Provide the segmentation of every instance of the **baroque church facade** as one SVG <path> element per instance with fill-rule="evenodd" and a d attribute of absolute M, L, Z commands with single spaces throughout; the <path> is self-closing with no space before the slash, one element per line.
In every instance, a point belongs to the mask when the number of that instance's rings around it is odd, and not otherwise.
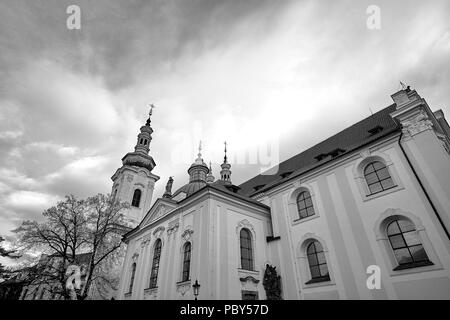
<path fill-rule="evenodd" d="M 167 183 L 165 193 L 152 202 L 154 186 L 160 178 L 152 172 L 156 163 L 149 154 L 152 131 L 150 119 L 141 127 L 135 150 L 122 158 L 123 165 L 113 176 L 112 193 L 121 200 L 132 203 L 127 215 L 133 229 L 123 236 L 127 247 L 122 269 L 117 299 L 194 299 L 197 292 L 200 299 L 450 299 L 450 128 L 441 110 L 433 112 L 422 97 L 408 86 L 392 95 L 393 104 L 299 154 L 279 164 L 279 172 L 271 175 L 261 174 L 237 186 L 232 183 L 232 173 L 226 150 L 219 177 L 215 178 L 211 170 L 202 158 L 201 151 L 188 169 L 189 182 L 172 193 L 172 177 Z M 198 292 L 193 291 L 194 282 L 200 285 Z"/>

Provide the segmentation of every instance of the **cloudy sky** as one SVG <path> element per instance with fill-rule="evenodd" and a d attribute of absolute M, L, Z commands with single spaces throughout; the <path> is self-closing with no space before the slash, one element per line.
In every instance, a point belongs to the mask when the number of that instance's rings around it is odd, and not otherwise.
<path fill-rule="evenodd" d="M 110 192 L 112 175 L 121 164 L 121 156 L 133 149 L 139 128 L 146 120 L 149 102 L 156 105 L 152 119 L 154 132 L 150 151 L 158 166 L 152 171 L 161 177 L 153 198 L 159 197 L 169 176 L 175 176 L 174 190 L 187 182 L 187 168 L 196 156 L 198 140 L 202 138 L 204 160 L 213 162 L 213 172 L 218 175 L 224 140 L 228 140 L 230 152 L 235 154 L 260 153 L 259 161 L 245 160 L 233 164 L 232 181 L 238 185 L 269 165 L 288 158 L 369 115 L 392 103 L 390 95 L 399 89 L 399 80 L 409 84 L 425 97 L 433 110 L 441 109 L 450 118 L 450 1 L 377 1 L 178 0 L 126 1 L 0 0 L 0 233 L 5 235 L 24 219 L 39 219 L 41 212 L 69 193 L 82 197 Z M 66 27 L 67 7 L 75 4 L 81 8 L 81 30 L 70 30 Z M 367 7 L 374 4 L 381 9 L 381 27 L 378 31 L 367 28 Z"/>

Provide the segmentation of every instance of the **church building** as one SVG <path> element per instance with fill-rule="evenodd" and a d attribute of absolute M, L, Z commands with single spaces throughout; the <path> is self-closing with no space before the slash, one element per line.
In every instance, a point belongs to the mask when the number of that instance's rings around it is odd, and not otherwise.
<path fill-rule="evenodd" d="M 405 87 L 391 96 L 393 104 L 306 150 L 280 163 L 277 174 L 260 174 L 239 185 L 233 185 L 232 167 L 227 157 L 226 147 L 219 177 L 215 178 L 202 157 L 201 150 L 187 171 L 189 179 L 185 185 L 172 193 L 173 178 L 169 177 L 164 194 L 153 201 L 153 189 L 159 177 L 152 172 L 156 164 L 149 152 L 153 133 L 150 120 L 140 129 L 135 150 L 122 157 L 123 166 L 113 175 L 112 193 L 121 200 L 132 204 L 126 215 L 133 227 L 123 238 L 127 248 L 122 268 L 118 299 L 162 299 L 382 299 L 450 299 L 450 128 L 441 110 L 432 111 L 425 100 L 414 90 Z"/>

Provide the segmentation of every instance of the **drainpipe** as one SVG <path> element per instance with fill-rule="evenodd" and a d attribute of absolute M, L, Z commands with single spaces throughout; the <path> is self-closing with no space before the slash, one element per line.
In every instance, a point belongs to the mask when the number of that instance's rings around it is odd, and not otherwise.
<path fill-rule="evenodd" d="M 403 132 L 402 130 L 399 138 L 398 143 L 403 154 L 408 164 L 411 169 L 421 188 L 424 194 L 432 208 L 437 218 L 449 240 L 450 240 L 450 235 L 438 212 L 431 199 L 425 188 L 422 183 L 410 160 L 407 155 L 401 143 L 401 140 L 403 136 Z"/>

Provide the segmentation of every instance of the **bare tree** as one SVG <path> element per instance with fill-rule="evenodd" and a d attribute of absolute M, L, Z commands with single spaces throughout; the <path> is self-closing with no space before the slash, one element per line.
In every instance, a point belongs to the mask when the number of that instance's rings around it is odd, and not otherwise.
<path fill-rule="evenodd" d="M 107 262 L 121 246 L 121 237 L 124 231 L 129 230 L 125 225 L 122 212 L 129 205 L 114 200 L 111 196 L 99 194 L 82 201 L 72 195 L 66 196 L 65 200 L 60 202 L 55 206 L 45 210 L 43 214 L 44 222 L 24 221 L 20 227 L 14 231 L 19 234 L 20 251 L 45 254 L 44 259 L 41 258 L 29 276 L 32 280 L 33 285 L 37 286 L 44 285 L 52 296 L 56 294 L 65 299 L 71 299 L 73 292 L 66 287 L 67 277 L 66 270 L 69 265 L 85 265 L 84 285 L 76 293 L 76 299 L 86 299 L 91 291 L 92 284 L 108 278 Z"/>
<path fill-rule="evenodd" d="M 0 256 L 12 259 L 16 259 L 20 258 L 20 256 L 15 249 L 6 249 L 3 245 L 4 241 L 5 243 L 5 238 L 1 236 L 0 237 Z M 11 268 L 5 268 L 5 266 L 0 263 L 0 281 L 5 280 L 6 280 L 13 274 L 12 270 L 9 269 Z"/>

